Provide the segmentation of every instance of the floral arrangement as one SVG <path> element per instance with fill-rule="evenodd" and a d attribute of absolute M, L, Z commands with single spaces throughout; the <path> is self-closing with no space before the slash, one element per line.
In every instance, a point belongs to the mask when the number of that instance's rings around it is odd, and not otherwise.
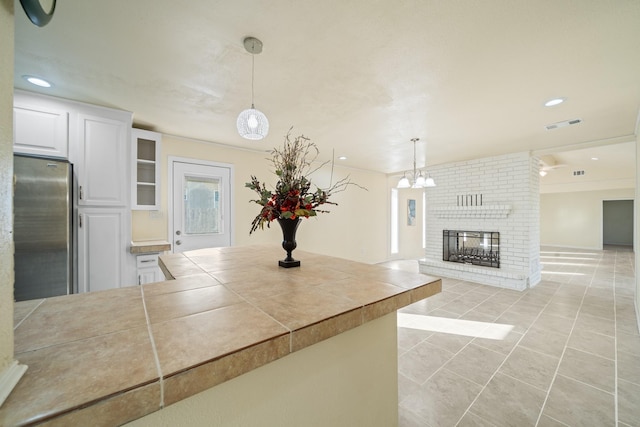
<path fill-rule="evenodd" d="M 290 140 L 291 129 L 285 137 L 284 144 L 281 149 L 274 149 L 270 152 L 271 156 L 270 161 L 274 168 L 278 181 L 273 191 L 269 190 L 264 183 L 260 183 L 255 176 L 251 176 L 251 181 L 244 185 L 258 193 L 259 198 L 250 201 L 262 206 L 260 211 L 251 224 L 250 235 L 258 228 L 264 229 L 265 223 L 269 229 L 270 222 L 276 219 L 286 219 L 307 218 L 315 216 L 319 213 L 325 213 L 330 211 L 318 209 L 319 206 L 327 204 L 338 205 L 329 201 L 331 195 L 344 190 L 350 185 L 358 185 L 351 182 L 348 177 L 338 181 L 325 190 L 317 187 L 312 190 L 312 184 L 308 177 L 316 171 L 326 165 L 329 161 L 325 162 L 314 168 L 311 167 L 319 154 L 317 147 L 310 139 L 302 135 Z"/>

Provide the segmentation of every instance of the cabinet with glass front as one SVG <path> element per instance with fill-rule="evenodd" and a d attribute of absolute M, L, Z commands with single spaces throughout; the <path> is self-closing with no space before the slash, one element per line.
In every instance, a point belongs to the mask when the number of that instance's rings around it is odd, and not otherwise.
<path fill-rule="evenodd" d="M 155 132 L 133 128 L 132 131 L 132 157 L 133 161 L 132 178 L 133 187 L 132 190 L 132 210 L 158 210 L 160 201 L 160 177 L 159 158 L 161 139 L 161 134 Z"/>

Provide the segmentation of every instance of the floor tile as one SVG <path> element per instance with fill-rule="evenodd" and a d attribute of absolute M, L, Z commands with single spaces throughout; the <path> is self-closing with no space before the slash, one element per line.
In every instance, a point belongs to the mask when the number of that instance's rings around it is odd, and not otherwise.
<path fill-rule="evenodd" d="M 590 353 L 613 360 L 615 357 L 615 338 L 583 330 L 576 330 L 572 333 L 567 345 L 568 347 Z"/>
<path fill-rule="evenodd" d="M 471 412 L 467 412 L 456 426 L 457 427 L 495 427 L 495 425 L 489 421 L 485 420 Z"/>
<path fill-rule="evenodd" d="M 618 352 L 617 359 L 618 378 L 640 385 L 640 355 L 632 354 L 624 352 Z"/>
<path fill-rule="evenodd" d="M 524 334 L 522 334 L 512 331 L 502 339 L 498 340 L 499 339 L 478 338 L 474 338 L 473 343 L 488 349 L 502 353 L 506 355 L 510 353 L 514 346 L 520 341 Z"/>
<path fill-rule="evenodd" d="M 498 316 L 482 313 L 477 311 L 474 309 L 469 311 L 463 315 L 459 317 L 459 319 L 485 323 L 492 323 Z"/>
<path fill-rule="evenodd" d="M 415 382 L 400 372 L 398 375 L 398 398 L 399 404 L 406 398 L 410 395 L 414 393 L 419 389 L 420 385 Z"/>
<path fill-rule="evenodd" d="M 444 368 L 452 371 L 462 377 L 484 386 L 490 379 L 504 360 L 506 355 L 471 344 L 464 348 L 447 363 Z"/>
<path fill-rule="evenodd" d="M 587 384 L 600 389 L 613 393 L 615 388 L 615 361 L 571 348 L 567 348 L 565 352 L 559 368 L 558 373 L 565 376 Z"/>
<path fill-rule="evenodd" d="M 569 335 L 573 327 L 574 319 L 548 314 L 543 312 L 538 318 L 531 326 L 532 329 L 542 329 L 556 333 Z"/>
<path fill-rule="evenodd" d="M 492 297 L 476 306 L 473 310 L 485 314 L 496 316 L 493 318 L 496 318 L 502 314 L 511 307 L 512 303 L 505 303 L 497 301 Z"/>
<path fill-rule="evenodd" d="M 619 421 L 631 425 L 640 425 L 640 386 L 624 380 L 618 380 L 618 403 L 619 407 L 618 412 Z"/>
<path fill-rule="evenodd" d="M 497 373 L 470 408 L 471 412 L 498 426 L 534 426 L 544 401 L 546 393 L 534 387 L 530 386 L 508 376 Z"/>
<path fill-rule="evenodd" d="M 536 427 L 566 427 L 567 425 L 545 415 L 542 415 Z"/>
<path fill-rule="evenodd" d="M 542 413 L 570 426 L 583 426 L 587 427 L 598 426 L 615 426 L 615 408 L 614 395 L 560 375 L 557 375 Z"/>
<path fill-rule="evenodd" d="M 616 341 L 617 345 L 618 351 L 623 351 L 631 354 L 640 355 L 640 336 L 638 335 L 630 334 L 622 332 L 618 332 Z"/>
<path fill-rule="evenodd" d="M 519 345 L 542 353 L 556 357 L 560 357 L 561 356 L 568 338 L 566 335 L 553 332 L 541 329 L 530 329 L 524 336 L 520 342 Z"/>
<path fill-rule="evenodd" d="M 399 410 L 398 427 L 429 427 L 423 419 L 413 412 L 401 406 L 400 405 Z"/>
<path fill-rule="evenodd" d="M 452 358 L 454 354 L 426 342 L 423 342 L 401 356 L 398 361 L 399 372 L 415 382 L 422 385 L 427 379 Z"/>
<path fill-rule="evenodd" d="M 402 327 L 398 327 L 398 346 L 403 349 L 408 350 L 423 341 L 434 333 L 418 329 L 408 328 Z"/>
<path fill-rule="evenodd" d="M 607 335 L 612 337 L 615 336 L 615 322 L 610 320 L 597 317 L 593 316 L 583 313 L 579 313 L 573 330 L 583 330 L 602 334 Z"/>
<path fill-rule="evenodd" d="M 514 350 L 509 356 L 501 368 L 499 372 L 508 375 L 545 391 L 548 391 L 558 365 L 560 361 L 559 357 L 554 357 L 537 352 L 518 346 Z"/>
<path fill-rule="evenodd" d="M 457 375 L 450 371 L 443 369 L 438 372 L 423 385 L 418 392 L 410 396 L 402 402 L 401 407 L 412 411 L 425 420 L 431 426 L 453 426 L 460 420 L 471 403 L 482 387 Z"/>
<path fill-rule="evenodd" d="M 579 312 L 590 315 L 595 317 L 602 318 L 613 321 L 615 318 L 615 313 L 613 303 L 603 302 L 605 301 L 601 301 L 597 304 L 593 303 L 589 304 L 584 302 Z"/>
<path fill-rule="evenodd" d="M 462 315 L 475 307 L 480 303 L 473 301 L 468 301 L 462 296 L 439 308 L 441 309 L 455 314 Z"/>
<path fill-rule="evenodd" d="M 524 295 L 523 292 L 519 291 L 503 289 L 499 292 L 493 296 L 492 295 L 491 301 L 501 303 L 512 305 L 520 299 Z"/>
<path fill-rule="evenodd" d="M 442 333 L 435 333 L 425 340 L 431 344 L 447 351 L 455 354 L 459 351 L 473 339 L 473 337 L 462 335 L 458 335 Z"/>
<path fill-rule="evenodd" d="M 533 315 L 524 313 L 520 313 L 510 308 L 510 309 L 504 312 L 501 316 L 496 319 L 496 323 L 509 324 L 514 326 L 514 332 L 524 333 L 531 325 L 536 319 L 537 315 Z"/>

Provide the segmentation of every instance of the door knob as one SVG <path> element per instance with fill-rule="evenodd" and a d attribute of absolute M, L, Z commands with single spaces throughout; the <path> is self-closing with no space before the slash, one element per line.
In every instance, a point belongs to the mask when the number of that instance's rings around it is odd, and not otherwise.
<path fill-rule="evenodd" d="M 181 235 L 181 231 L 179 229 L 177 232 L 176 230 L 176 235 L 179 235 L 177 236 Z"/>
<path fill-rule="evenodd" d="M 181 243 L 181 240 L 178 240 L 174 243 L 177 245 L 181 245 L 182 241 Z"/>

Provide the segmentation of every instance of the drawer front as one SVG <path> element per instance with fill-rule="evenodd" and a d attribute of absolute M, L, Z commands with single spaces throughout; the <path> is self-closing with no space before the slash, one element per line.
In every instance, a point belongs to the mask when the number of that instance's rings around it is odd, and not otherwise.
<path fill-rule="evenodd" d="M 153 267 L 157 267 L 158 265 L 158 254 L 149 254 L 147 255 L 139 255 L 136 257 L 137 265 L 138 268 Z"/>

